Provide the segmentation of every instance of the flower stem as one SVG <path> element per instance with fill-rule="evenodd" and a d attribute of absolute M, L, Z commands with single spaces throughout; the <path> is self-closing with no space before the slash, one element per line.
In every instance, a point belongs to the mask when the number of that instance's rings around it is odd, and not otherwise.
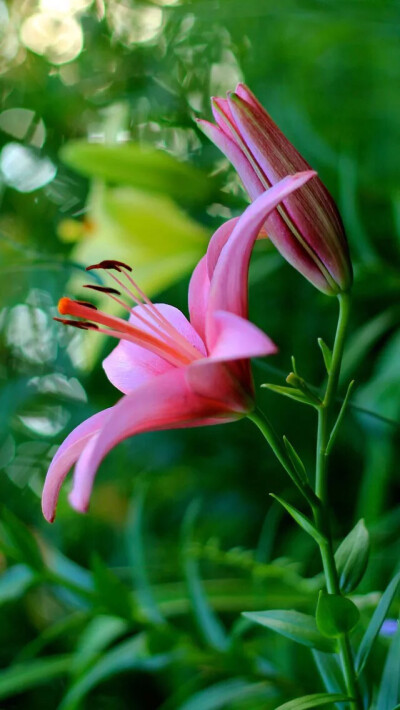
<path fill-rule="evenodd" d="M 313 509 L 315 526 L 325 537 L 327 541 L 325 545 L 320 545 L 320 551 L 328 593 L 337 595 L 341 594 L 334 556 L 330 523 L 329 508 L 327 501 L 327 479 L 329 454 L 327 450 L 330 434 L 331 415 L 337 391 L 343 354 L 344 342 L 349 313 L 350 299 L 349 294 L 343 293 L 338 296 L 339 302 L 339 316 L 332 356 L 332 360 L 325 395 L 321 406 L 318 410 L 318 423 L 316 461 L 316 473 L 315 492 L 321 504 Z M 354 665 L 352 651 L 348 635 L 344 633 L 339 639 L 339 650 L 343 674 L 349 696 L 353 698 L 351 705 L 352 710 L 363 710 L 363 704 Z"/>
<path fill-rule="evenodd" d="M 307 500 L 312 510 L 315 526 L 325 540 L 319 544 L 328 593 L 337 595 L 341 594 L 338 576 L 334 557 L 327 494 L 327 479 L 329 454 L 332 447 L 328 448 L 331 432 L 331 417 L 337 391 L 343 354 L 345 335 L 349 315 L 350 299 L 349 294 L 343 293 L 338 295 L 339 305 L 339 316 L 327 385 L 323 401 L 318 408 L 318 420 L 315 493 L 311 487 L 299 479 L 284 448 L 269 422 L 259 409 L 248 416 L 260 430 L 281 464 Z M 352 710 L 363 710 L 363 703 L 356 674 L 350 641 L 347 634 L 342 634 L 338 640 L 342 669 L 348 695 L 352 698 L 350 705 Z"/>

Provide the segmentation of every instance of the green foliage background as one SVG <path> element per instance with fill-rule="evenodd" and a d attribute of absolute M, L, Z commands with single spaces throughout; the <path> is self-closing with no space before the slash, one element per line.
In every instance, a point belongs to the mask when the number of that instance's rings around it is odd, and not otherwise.
<path fill-rule="evenodd" d="M 210 116 L 209 96 L 224 93 L 243 78 L 335 195 L 345 223 L 355 267 L 354 303 L 343 376 L 356 378 L 355 394 L 332 463 L 330 485 L 336 539 L 341 539 L 362 515 L 372 535 L 372 557 L 357 600 L 365 623 L 385 585 L 399 566 L 398 466 L 400 405 L 400 200 L 399 5 L 393 0 L 355 2 L 200 0 L 170 4 L 104 0 L 75 15 L 85 36 L 83 50 L 72 62 L 58 65 L 20 45 L 13 56 L 6 55 L 4 34 L 0 35 L 2 109 L 28 109 L 45 124 L 46 142 L 30 149 L 36 161 L 48 159 L 58 169 L 54 178 L 34 191 L 22 192 L 0 169 L 0 490 L 3 503 L 0 596 L 0 664 L 0 694 L 2 708 L 134 708 L 143 709 L 272 708 L 298 694 L 322 691 L 309 655 L 268 631 L 256 635 L 238 623 L 241 610 L 288 608 L 314 613 L 320 579 L 314 544 L 272 505 L 267 493 L 284 494 L 297 505 L 301 504 L 255 430 L 246 422 L 206 429 L 146 434 L 122 444 L 108 456 L 100 470 L 89 515 L 83 517 L 70 510 L 63 490 L 55 525 L 46 525 L 40 514 L 40 490 L 51 455 L 72 427 L 94 412 L 115 402 L 117 394 L 106 380 L 99 361 L 113 345 L 104 342 L 88 356 L 80 340 L 51 321 L 58 298 L 84 278 L 78 247 L 64 237 L 74 219 L 78 240 L 90 239 L 81 223 L 94 187 L 90 177 L 108 178 L 101 155 L 91 168 L 86 160 L 68 158 L 71 141 L 97 135 L 116 140 L 120 132 L 136 143 L 155 147 L 184 163 L 182 190 L 177 190 L 173 159 L 163 181 L 153 163 L 119 165 L 107 188 L 111 201 L 117 189 L 145 189 L 147 194 L 172 200 L 168 208 L 185 213 L 196 244 L 185 262 L 164 278 L 157 298 L 185 309 L 189 272 L 210 233 L 227 217 L 239 213 L 247 203 L 232 169 L 195 127 L 194 116 Z M 282 382 L 294 354 L 301 372 L 317 386 L 325 376 L 316 337 L 331 343 L 337 304 L 314 290 L 264 242 L 256 249 L 251 272 L 251 316 L 279 344 L 279 355 L 254 365 L 256 382 Z M 312 467 L 315 420 L 302 406 L 260 389 L 261 405 Z M 163 21 L 150 41 L 133 41 L 129 32 L 147 8 L 159 8 Z M 34 3 L 9 2 L 6 34 L 18 33 L 24 19 L 38 9 Z M 148 231 L 143 220 L 141 239 L 154 245 L 147 262 L 153 270 L 170 237 Z M 378 679 L 388 641 L 380 639 L 369 676 Z M 0 148 L 16 142 L 27 147 L 32 136 L 15 139 L 3 125 L 0 118 Z M 111 18 L 118 7 L 128 8 L 122 31 Z M 111 225 L 109 259 L 115 256 Z"/>

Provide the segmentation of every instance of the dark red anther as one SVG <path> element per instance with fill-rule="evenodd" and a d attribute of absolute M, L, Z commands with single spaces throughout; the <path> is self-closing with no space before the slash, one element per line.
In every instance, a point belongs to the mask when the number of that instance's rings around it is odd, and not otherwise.
<path fill-rule="evenodd" d="M 121 294 L 117 289 L 110 287 L 89 284 L 82 287 L 87 288 L 97 291 L 108 294 L 112 294 L 121 295 Z"/>
<path fill-rule="evenodd" d="M 78 300 L 74 300 L 74 303 L 76 303 L 85 307 L 87 307 L 91 308 L 95 310 L 98 310 L 96 306 L 90 302 Z"/>
<path fill-rule="evenodd" d="M 75 320 L 55 317 L 52 319 L 63 324 L 75 327 L 79 329 L 85 330 L 94 329 L 94 330 L 99 329 L 97 325 L 93 323 L 84 321 L 77 321 Z"/>
<path fill-rule="evenodd" d="M 89 271 L 95 269 L 113 269 L 119 272 L 121 271 L 121 267 L 125 269 L 130 272 L 132 269 L 131 267 L 123 262 L 116 260 L 104 260 L 96 264 L 86 267 L 86 270 Z"/>

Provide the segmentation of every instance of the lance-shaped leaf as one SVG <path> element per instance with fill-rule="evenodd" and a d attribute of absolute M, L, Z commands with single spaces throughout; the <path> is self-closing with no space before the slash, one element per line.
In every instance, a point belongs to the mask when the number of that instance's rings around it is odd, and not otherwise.
<path fill-rule="evenodd" d="M 307 404 L 313 406 L 319 406 L 320 403 L 317 405 L 314 398 L 309 397 L 301 390 L 297 388 L 293 387 L 288 387 L 266 383 L 265 383 L 260 386 L 266 388 L 276 393 L 294 400 L 304 404 Z"/>
<path fill-rule="evenodd" d="M 316 541 L 318 545 L 323 545 L 327 543 L 326 537 L 320 532 L 317 529 L 306 516 L 288 503 L 285 500 L 274 494 L 269 494 L 274 498 L 285 508 L 302 529 L 310 535 Z"/>
<path fill-rule="evenodd" d="M 400 625 L 398 622 L 398 628 L 392 639 L 390 647 L 387 656 L 384 668 L 377 701 L 376 710 L 396 710 L 395 706 L 400 702 Z"/>
<path fill-rule="evenodd" d="M 325 367 L 328 375 L 330 372 L 331 365 L 332 359 L 332 353 L 330 349 L 327 345 L 322 338 L 318 338 L 318 344 L 321 350 L 324 361 Z"/>
<path fill-rule="evenodd" d="M 389 584 L 384 593 L 372 617 L 359 647 L 355 662 L 357 673 L 361 673 L 366 663 L 375 640 L 378 635 L 384 620 L 393 601 L 398 591 L 400 584 L 400 572 L 398 572 Z"/>
<path fill-rule="evenodd" d="M 346 701 L 350 700 L 349 696 L 344 694 L 320 693 L 304 696 L 285 703 L 276 708 L 276 710 L 307 710 L 310 708 L 314 708 L 321 707 L 325 705 L 329 705 L 333 703 Z"/>
<path fill-rule="evenodd" d="M 210 198 L 215 187 L 209 176 L 191 165 L 180 161 L 164 151 L 133 142 L 122 144 L 99 144 L 89 143 L 84 140 L 75 140 L 66 144 L 61 151 L 61 159 L 72 168 L 86 176 L 104 180 L 108 182 L 129 185 L 150 192 L 156 192 L 166 194 L 176 199 L 190 204 L 197 203 L 206 203 Z"/>
<path fill-rule="evenodd" d="M 341 591 L 346 594 L 354 590 L 360 582 L 365 572 L 368 563 L 370 544 L 369 533 L 362 518 L 341 543 L 335 554 L 335 560 L 339 578 L 339 582 Z"/>
<path fill-rule="evenodd" d="M 314 617 L 303 613 L 291 610 L 270 610 L 272 611 L 250 612 L 243 612 L 243 616 L 255 623 L 261 625 L 303 645 L 326 652 L 333 652 L 337 649 L 334 640 L 324 636 L 318 630 Z"/>
<path fill-rule="evenodd" d="M 283 440 L 288 454 L 292 464 L 298 475 L 300 480 L 306 485 L 309 484 L 306 470 L 304 464 L 299 455 L 291 443 L 286 436 L 283 436 Z"/>
<path fill-rule="evenodd" d="M 322 634 L 328 637 L 338 637 L 343 634 L 348 633 L 355 627 L 359 620 L 360 614 L 357 608 L 351 600 L 340 595 L 332 594 L 328 594 L 321 590 L 319 595 L 316 613 L 316 622 L 319 629 Z"/>

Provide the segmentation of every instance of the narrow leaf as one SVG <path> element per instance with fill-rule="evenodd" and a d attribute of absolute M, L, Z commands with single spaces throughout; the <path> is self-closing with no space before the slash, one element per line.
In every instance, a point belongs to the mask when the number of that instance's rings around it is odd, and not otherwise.
<path fill-rule="evenodd" d="M 381 599 L 371 619 L 360 645 L 356 658 L 356 669 L 358 674 L 361 673 L 366 663 L 375 640 L 391 605 L 398 591 L 400 584 L 400 571 L 391 581 L 383 594 Z"/>
<path fill-rule="evenodd" d="M 341 693 L 344 691 L 343 682 L 343 677 L 340 665 L 336 656 L 332 654 L 327 654 L 313 649 L 312 654 L 317 668 L 327 690 L 332 693 Z"/>
<path fill-rule="evenodd" d="M 332 358 L 332 354 L 331 350 L 327 345 L 322 338 L 318 338 L 318 344 L 321 350 L 323 356 L 325 367 L 328 375 L 330 373 Z"/>
<path fill-rule="evenodd" d="M 271 689 L 271 685 L 265 682 L 250 682 L 241 678 L 233 678 L 218 683 L 200 691 L 193 695 L 180 706 L 178 710 L 220 710 L 229 708 L 238 701 L 261 699 L 269 698 L 275 691 Z"/>
<path fill-rule="evenodd" d="M 35 580 L 35 575 L 31 569 L 27 565 L 17 564 L 5 570 L 0 577 L 0 605 L 12 600 L 16 600 L 21 597 L 34 582 Z"/>
<path fill-rule="evenodd" d="M 143 524 L 144 508 L 147 489 L 147 484 L 140 482 L 137 493 L 133 500 L 129 516 L 126 534 L 126 544 L 135 591 L 138 603 L 147 618 L 156 624 L 161 624 L 165 621 L 156 603 L 146 569 L 144 544 L 143 537 Z"/>
<path fill-rule="evenodd" d="M 355 383 L 355 381 L 353 380 L 349 383 L 347 391 L 338 415 L 337 419 L 333 428 L 327 445 L 326 453 L 328 456 L 331 451 L 337 437 L 343 418 L 345 414 L 350 396 Z"/>
<path fill-rule="evenodd" d="M 16 560 L 20 562 L 25 563 L 30 567 L 39 571 L 43 571 L 44 567 L 43 557 L 36 539 L 29 529 L 9 510 L 3 508 L 3 517 L 2 521 L 4 526 L 9 543 L 13 549 L 12 553 Z"/>
<path fill-rule="evenodd" d="M 29 662 L 12 666 L 4 670 L 0 671 L 0 699 L 4 699 L 46 683 L 52 679 L 66 674 L 69 670 L 71 662 L 71 656 L 61 656 L 35 660 L 30 660 Z"/>
<path fill-rule="evenodd" d="M 133 597 L 128 589 L 119 579 L 112 570 L 107 567 L 98 555 L 94 555 L 92 563 L 93 574 L 98 600 L 102 608 L 111 614 L 117 616 L 132 620 L 134 611 Z"/>
<path fill-rule="evenodd" d="M 103 144 L 91 144 L 83 140 L 77 140 L 66 143 L 61 152 L 61 159 L 71 167 L 87 176 L 105 180 L 114 183 L 130 185 L 148 191 L 168 194 L 179 201 L 198 204 L 208 201 L 214 189 L 213 183 L 208 175 L 197 169 L 192 165 L 180 161 L 164 151 L 155 149 L 151 146 L 135 143 L 127 143 L 123 145 Z"/>
<path fill-rule="evenodd" d="M 278 394 L 282 395 L 299 402 L 305 404 L 316 406 L 316 403 L 307 396 L 299 389 L 271 384 L 269 383 L 265 383 L 261 385 L 262 388 L 266 388 Z"/>
<path fill-rule="evenodd" d="M 384 668 L 377 701 L 376 710 L 395 710 L 395 706 L 399 703 L 400 699 L 400 624 L 398 624 L 398 628 L 391 641 Z"/>
<path fill-rule="evenodd" d="M 333 640 L 321 635 L 317 627 L 313 616 L 290 610 L 270 610 L 272 611 L 252 612 L 243 612 L 243 616 L 257 624 L 268 628 L 282 635 L 303 645 L 326 652 L 334 652 L 336 648 L 336 644 Z"/>
<path fill-rule="evenodd" d="M 327 693 L 318 693 L 297 698 L 282 705 L 278 706 L 275 710 L 307 710 L 310 708 L 323 707 L 321 706 L 332 704 L 336 702 L 349 701 L 350 699 L 348 695 Z"/>
<path fill-rule="evenodd" d="M 304 395 L 306 396 L 310 403 L 316 406 L 320 406 L 322 402 L 319 397 L 314 394 L 313 393 L 304 379 L 292 371 L 286 378 L 287 383 L 303 392 Z"/>
<path fill-rule="evenodd" d="M 182 558 L 185 577 L 195 616 L 199 629 L 207 643 L 211 646 L 219 650 L 226 650 L 229 640 L 222 624 L 209 603 L 205 593 L 199 571 L 199 566 L 198 561 L 193 555 L 192 550 L 193 528 L 199 512 L 199 501 L 194 501 L 188 509 L 183 523 L 182 534 Z"/>
<path fill-rule="evenodd" d="M 277 495 L 273 494 L 270 494 L 273 498 L 277 500 L 289 513 L 302 529 L 310 535 L 316 541 L 318 545 L 326 544 L 327 541 L 324 535 L 317 530 L 317 529 L 306 516 Z"/>
<path fill-rule="evenodd" d="M 308 484 L 308 479 L 305 467 L 300 457 L 286 436 L 283 436 L 283 440 L 290 459 L 300 479 L 303 483 Z"/>
<path fill-rule="evenodd" d="M 319 629 L 322 634 L 328 637 L 337 637 L 345 633 L 349 633 L 358 623 L 360 615 L 359 611 L 351 600 L 340 595 L 330 594 L 320 591 L 317 605 L 316 616 L 316 622 Z"/>
<path fill-rule="evenodd" d="M 90 669 L 77 679 L 67 692 L 58 710 L 76 710 L 81 707 L 82 701 L 91 690 L 105 680 L 120 673 L 133 670 L 156 671 L 164 668 L 171 661 L 171 654 L 165 654 L 150 656 L 147 649 L 147 638 L 145 634 L 138 634 L 132 638 L 128 639 L 104 654 Z"/>
<path fill-rule="evenodd" d="M 362 518 L 341 543 L 335 554 L 335 560 L 339 578 L 340 589 L 344 593 L 348 593 L 354 590 L 360 582 L 365 572 L 368 563 L 370 544 L 369 533 Z"/>

